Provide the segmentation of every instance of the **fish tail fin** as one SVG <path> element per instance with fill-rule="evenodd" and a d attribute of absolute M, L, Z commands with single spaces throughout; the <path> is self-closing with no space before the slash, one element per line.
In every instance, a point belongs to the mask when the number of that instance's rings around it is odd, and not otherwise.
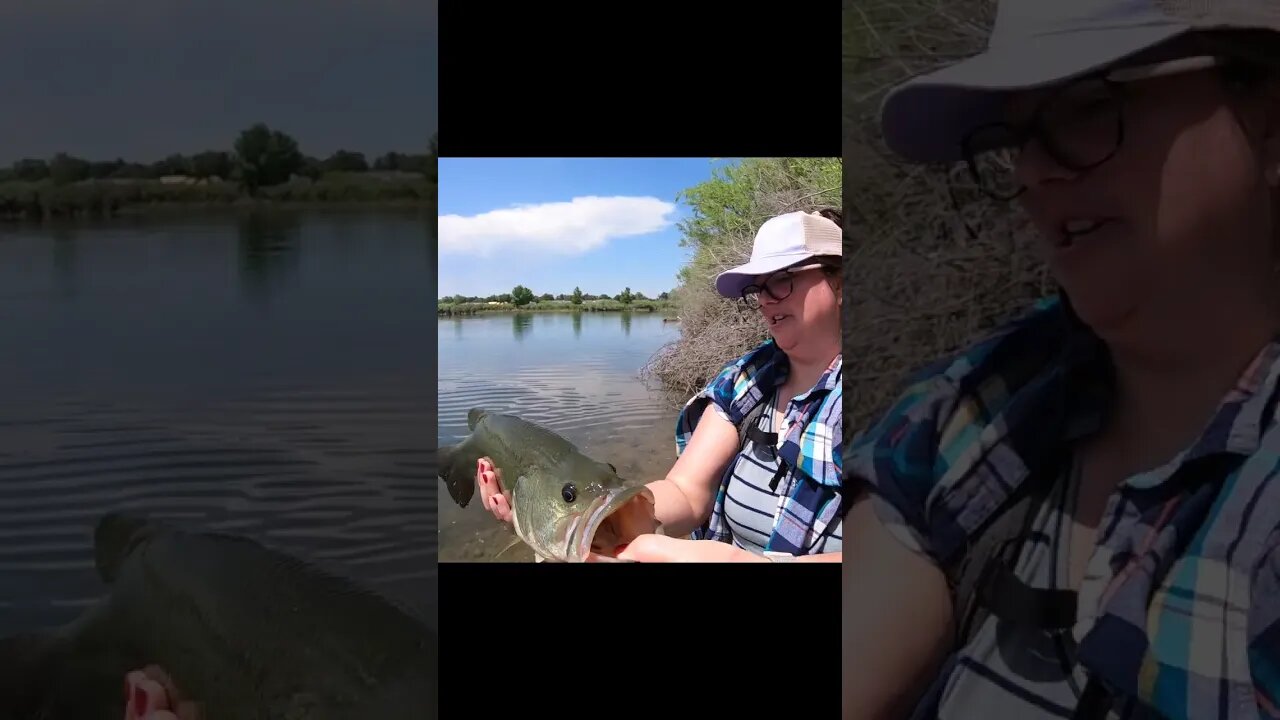
<path fill-rule="evenodd" d="M 458 452 L 459 446 L 454 445 L 439 447 L 438 478 L 445 483 L 450 497 L 461 507 L 466 508 L 474 494 L 476 481 L 474 471 L 462 465 L 462 454 Z"/>
<path fill-rule="evenodd" d="M 472 408 L 468 413 L 468 425 L 469 429 L 474 431 L 477 425 L 488 413 L 488 411 L 482 408 Z"/>
<path fill-rule="evenodd" d="M 120 566 L 131 550 L 135 542 L 149 525 L 147 519 L 119 512 L 111 512 L 102 517 L 95 528 L 94 539 L 94 551 L 96 568 L 103 581 L 107 583 L 113 582 Z"/>

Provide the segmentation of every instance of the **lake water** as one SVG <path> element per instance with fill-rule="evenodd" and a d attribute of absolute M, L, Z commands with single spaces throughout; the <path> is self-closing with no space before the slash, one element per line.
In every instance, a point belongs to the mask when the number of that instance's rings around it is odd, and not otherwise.
<path fill-rule="evenodd" d="M 434 422 L 434 347 L 423 326 L 434 309 L 434 218 L 424 214 L 323 212 L 118 220 L 77 226 L 0 227 L 0 487 L 0 634 L 59 624 L 74 618 L 104 590 L 91 561 L 93 523 L 107 510 L 130 510 L 191 527 L 245 535 L 350 577 L 384 594 L 436 627 L 435 511 L 430 430 Z"/>
<path fill-rule="evenodd" d="M 438 320 L 439 374 L 439 443 L 451 444 L 467 435 L 466 415 L 473 406 L 516 415 L 561 434 L 587 455 L 613 464 L 623 477 L 645 482 L 663 477 L 675 460 L 674 428 L 678 410 L 657 390 L 646 387 L 639 377 L 640 369 L 661 347 L 679 338 L 678 326 L 653 313 L 579 313 L 489 314 L 465 317 L 443 317 Z M 512 545 L 516 535 L 481 506 L 478 493 L 466 509 L 457 506 L 437 479 L 440 513 L 439 560 L 444 561 L 532 561 L 533 553 L 522 544 Z"/>

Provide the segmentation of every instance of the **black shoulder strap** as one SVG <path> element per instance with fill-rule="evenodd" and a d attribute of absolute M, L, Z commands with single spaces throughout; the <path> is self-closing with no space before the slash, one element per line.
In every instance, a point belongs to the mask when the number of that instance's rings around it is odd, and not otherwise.
<path fill-rule="evenodd" d="M 1000 571 L 1006 568 L 999 560 L 1013 546 L 1017 546 L 1030 530 L 1037 512 L 1049 495 L 1055 483 L 1051 473 L 1037 473 L 1025 479 L 993 514 L 979 531 L 971 537 L 965 551 L 957 555 L 944 569 L 952 589 L 956 633 L 954 645 L 957 649 L 966 645 L 992 611 L 990 604 L 990 594 L 985 587 L 1008 579 Z"/>
<path fill-rule="evenodd" d="M 971 538 L 967 546 L 942 568 L 952 591 L 955 633 L 952 650 L 931 685 L 914 708 L 909 720 L 928 720 L 938 717 L 938 708 L 949 677 L 959 661 L 959 650 L 969 642 L 991 612 L 991 608 L 982 602 L 982 585 L 990 567 L 1000 559 L 1001 551 L 1017 541 L 1027 527 L 1033 523 L 1038 508 L 1053 484 L 1049 479 L 1034 475 L 1025 479 Z"/>
<path fill-rule="evenodd" d="M 762 397 L 743 418 L 742 422 L 738 424 L 738 449 L 740 453 L 744 447 L 748 437 L 757 426 L 760 418 L 769 404 L 767 397 Z"/>
<path fill-rule="evenodd" d="M 738 451 L 741 453 L 745 448 L 745 444 L 748 439 L 752 440 L 758 448 L 766 448 L 768 452 L 778 459 L 778 467 L 769 484 L 770 491 L 776 491 L 778 484 L 787 472 L 787 466 L 777 455 L 775 450 L 778 439 L 777 432 L 764 432 L 758 426 L 759 420 L 765 410 L 770 404 L 767 398 L 763 398 L 748 412 L 738 427 L 739 439 Z"/>

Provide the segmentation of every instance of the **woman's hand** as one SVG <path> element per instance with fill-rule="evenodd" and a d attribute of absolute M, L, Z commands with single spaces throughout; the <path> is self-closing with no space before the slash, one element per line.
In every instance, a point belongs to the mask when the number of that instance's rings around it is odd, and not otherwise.
<path fill-rule="evenodd" d="M 126 699 L 125 720 L 200 720 L 201 716 L 197 704 L 185 699 L 172 680 L 162 669 L 154 665 L 127 673 L 125 680 Z"/>
<path fill-rule="evenodd" d="M 727 543 L 710 540 L 695 540 L 676 538 L 654 534 L 645 534 L 637 537 L 615 556 L 619 560 L 641 562 L 769 562 L 765 558 Z M 587 561 L 600 561 L 592 555 Z"/>
<path fill-rule="evenodd" d="M 500 473 L 492 464 L 488 458 L 479 458 L 477 465 L 477 473 L 476 480 L 482 502 L 485 509 L 490 511 L 498 520 L 509 523 L 513 520 L 509 496 L 503 488 Z"/>

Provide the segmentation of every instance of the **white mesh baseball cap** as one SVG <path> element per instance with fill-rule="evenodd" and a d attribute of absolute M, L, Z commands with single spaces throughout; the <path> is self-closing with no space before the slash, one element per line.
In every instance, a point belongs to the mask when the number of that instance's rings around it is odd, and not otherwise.
<path fill-rule="evenodd" d="M 753 283 L 757 277 L 798 264 L 817 256 L 840 256 L 842 252 L 842 230 L 836 223 L 818 214 L 797 211 L 773 217 L 764 222 L 756 234 L 750 261 L 721 273 L 716 278 L 716 290 L 725 298 L 738 298 L 745 287 Z"/>
<path fill-rule="evenodd" d="M 1001 101 L 1005 93 L 1050 86 L 1094 72 L 1191 31 L 1249 29 L 1280 30 L 1280 3 L 1276 0 L 999 0 L 996 18 L 984 52 L 946 68 L 906 81 L 888 94 L 881 108 L 882 131 L 888 147 L 906 160 L 917 162 L 954 162 L 962 159 L 961 141 L 968 129 L 1001 119 Z"/>

